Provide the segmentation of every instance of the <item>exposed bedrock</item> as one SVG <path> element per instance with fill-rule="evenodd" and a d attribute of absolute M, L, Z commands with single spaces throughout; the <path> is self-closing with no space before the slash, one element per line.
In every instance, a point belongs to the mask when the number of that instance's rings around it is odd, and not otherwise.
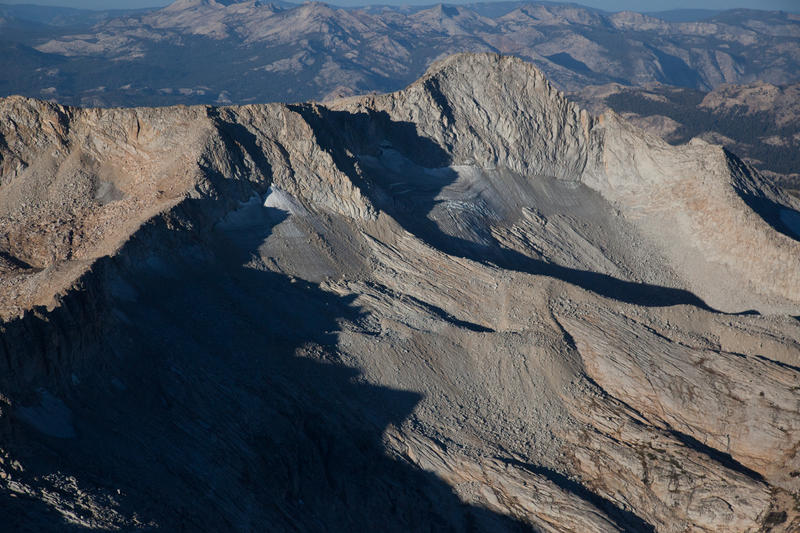
<path fill-rule="evenodd" d="M 0 99 L 0 369 L 0 510 L 18 530 L 110 529 L 332 531 L 796 531 L 798 527 L 800 418 L 800 249 L 791 228 L 776 223 L 797 207 L 733 155 L 699 141 L 673 148 L 611 115 L 593 117 L 565 99 L 529 63 L 495 55 L 460 55 L 443 60 L 403 92 L 317 104 L 81 110 L 18 98 Z"/>

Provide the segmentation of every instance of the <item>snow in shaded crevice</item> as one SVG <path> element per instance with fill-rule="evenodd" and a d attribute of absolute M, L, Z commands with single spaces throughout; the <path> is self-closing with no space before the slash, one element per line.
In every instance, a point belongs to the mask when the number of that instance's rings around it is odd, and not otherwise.
<path fill-rule="evenodd" d="M 262 200 L 261 196 L 257 194 L 253 194 L 249 199 L 244 202 L 240 203 L 238 208 L 230 212 L 217 224 L 216 229 L 221 230 L 227 230 L 252 225 L 254 221 L 258 221 L 262 218 L 263 214 Z"/>

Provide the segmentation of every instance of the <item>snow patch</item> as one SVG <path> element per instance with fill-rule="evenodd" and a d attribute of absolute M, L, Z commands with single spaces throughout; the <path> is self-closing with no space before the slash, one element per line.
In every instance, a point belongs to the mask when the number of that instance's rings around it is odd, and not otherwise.
<path fill-rule="evenodd" d="M 253 194 L 247 201 L 240 203 L 239 207 L 235 210 L 230 212 L 218 223 L 217 228 L 222 230 L 235 229 L 251 225 L 256 221 L 260 222 L 263 215 L 262 211 L 261 198 L 258 194 Z"/>
<path fill-rule="evenodd" d="M 270 186 L 267 193 L 263 206 L 265 207 L 278 209 L 292 215 L 304 216 L 308 214 L 307 210 L 303 206 L 300 202 L 287 192 L 275 186 Z"/>

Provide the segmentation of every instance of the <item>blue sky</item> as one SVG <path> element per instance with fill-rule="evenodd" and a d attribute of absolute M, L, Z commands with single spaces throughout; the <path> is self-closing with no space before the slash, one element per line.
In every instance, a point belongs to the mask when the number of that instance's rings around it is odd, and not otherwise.
<path fill-rule="evenodd" d="M 651 1 L 631 0 L 584 0 L 576 3 L 612 11 L 626 10 L 643 11 L 650 11 L 674 9 L 726 9 L 738 7 L 773 10 L 800 11 L 800 0 L 663 0 L 657 4 Z M 134 8 L 169 5 L 170 0 L 18 0 L 0 0 L 0 4 L 26 3 L 81 8 L 100 9 Z M 329 3 L 343 5 L 359 5 L 371 3 L 392 4 L 433 4 L 443 0 L 330 0 Z M 468 1 L 444 0 L 447 3 L 469 3 Z"/>

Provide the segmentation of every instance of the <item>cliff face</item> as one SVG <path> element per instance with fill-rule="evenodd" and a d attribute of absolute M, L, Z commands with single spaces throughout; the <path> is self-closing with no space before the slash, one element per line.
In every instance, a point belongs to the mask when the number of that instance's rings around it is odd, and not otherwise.
<path fill-rule="evenodd" d="M 691 89 L 666 86 L 643 88 L 633 88 L 615 84 L 586 87 L 570 96 L 587 105 L 590 111 L 602 112 L 606 108 L 611 108 L 630 122 L 665 139 L 673 145 L 684 144 L 696 136 L 713 144 L 720 144 L 755 167 L 771 182 L 791 191 L 798 189 L 800 161 L 800 127 L 795 119 L 800 111 L 800 84 L 777 86 L 761 82 L 748 85 L 723 85 L 708 93 Z"/>
<path fill-rule="evenodd" d="M 3 507 L 18 528 L 63 529 L 65 520 L 77 527 L 195 529 L 401 530 L 706 531 L 794 530 L 797 526 L 800 353 L 798 250 L 790 199 L 763 184 L 756 172 L 722 149 L 698 141 L 675 148 L 640 132 L 611 113 L 595 119 L 564 98 L 530 64 L 490 54 L 446 58 L 403 92 L 316 104 L 81 111 L 14 97 L 0 101 L 0 202 L 2 290 L 0 468 Z"/>

